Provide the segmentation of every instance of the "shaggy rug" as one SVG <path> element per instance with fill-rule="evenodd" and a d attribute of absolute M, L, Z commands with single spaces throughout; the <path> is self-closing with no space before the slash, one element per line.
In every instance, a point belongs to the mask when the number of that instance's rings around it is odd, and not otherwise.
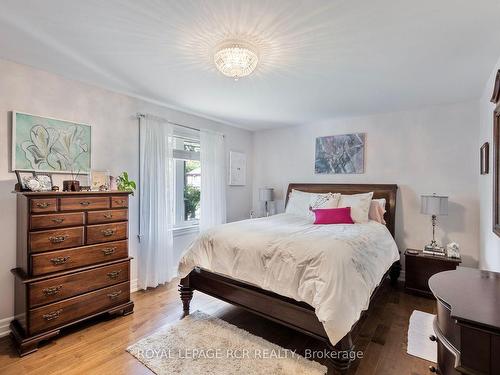
<path fill-rule="evenodd" d="M 327 372 L 327 368 L 319 363 L 308 360 L 292 351 L 283 348 L 226 322 L 198 311 L 183 319 L 165 327 L 127 348 L 127 351 L 158 375 L 169 374 L 215 374 L 219 375 L 248 374 L 256 375 L 285 374 L 323 375 Z"/>

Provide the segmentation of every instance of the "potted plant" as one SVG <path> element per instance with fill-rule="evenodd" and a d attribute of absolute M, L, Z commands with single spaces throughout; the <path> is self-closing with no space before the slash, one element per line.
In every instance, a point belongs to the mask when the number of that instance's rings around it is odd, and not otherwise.
<path fill-rule="evenodd" d="M 129 180 L 129 177 L 127 172 L 122 172 L 122 173 L 117 179 L 117 186 L 118 190 L 123 191 L 130 191 L 134 196 L 134 190 L 136 190 L 136 182 L 132 180 Z"/>

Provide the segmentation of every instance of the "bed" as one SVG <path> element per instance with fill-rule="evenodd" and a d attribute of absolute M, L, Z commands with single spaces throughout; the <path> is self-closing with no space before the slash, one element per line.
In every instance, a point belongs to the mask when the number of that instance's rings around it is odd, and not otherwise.
<path fill-rule="evenodd" d="M 182 278 L 179 287 L 184 313 L 189 315 L 189 305 L 195 289 L 202 292 L 294 329 L 325 342 L 330 350 L 340 353 L 331 360 L 334 368 L 342 372 L 346 371 L 353 361 L 352 350 L 361 326 L 375 300 L 381 293 L 383 281 L 390 276 L 391 282 L 396 283 L 400 273 L 399 253 L 394 242 L 397 185 L 363 184 L 290 184 L 287 193 L 287 200 L 292 189 L 314 193 L 333 192 L 347 194 L 373 192 L 373 198 L 386 198 L 385 228 L 380 223 L 371 222 L 366 224 L 313 226 L 288 214 L 228 224 L 202 234 L 184 253 L 178 270 Z M 259 240 L 264 244 L 265 249 L 259 250 Z"/>

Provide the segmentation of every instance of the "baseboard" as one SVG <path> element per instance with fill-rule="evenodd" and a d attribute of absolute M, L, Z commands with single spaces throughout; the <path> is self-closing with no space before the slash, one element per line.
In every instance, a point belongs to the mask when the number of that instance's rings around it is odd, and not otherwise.
<path fill-rule="evenodd" d="M 10 334 L 10 322 L 14 319 L 13 315 L 12 317 L 8 317 L 3 319 L 0 319 L 0 338 L 6 336 Z"/>

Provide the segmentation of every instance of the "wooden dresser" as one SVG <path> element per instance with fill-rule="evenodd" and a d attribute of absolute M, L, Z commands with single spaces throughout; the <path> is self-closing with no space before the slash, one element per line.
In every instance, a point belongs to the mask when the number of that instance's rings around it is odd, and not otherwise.
<path fill-rule="evenodd" d="M 36 351 L 39 342 L 57 335 L 62 328 L 102 313 L 130 314 L 133 310 L 133 303 L 130 299 L 130 258 L 128 254 L 128 192 L 108 192 L 27 192 L 17 193 L 17 268 L 11 270 L 15 276 L 15 319 L 11 324 L 11 334 L 21 356 Z"/>
<path fill-rule="evenodd" d="M 434 335 L 429 338 L 438 343 L 438 366 L 429 368 L 432 372 L 444 375 L 458 375 L 462 374 L 475 375 L 500 374 L 500 273 L 491 272 L 461 267 L 454 271 L 448 271 L 436 274 L 430 278 L 429 284 L 432 291 L 437 300 L 437 317 L 434 322 Z"/>

